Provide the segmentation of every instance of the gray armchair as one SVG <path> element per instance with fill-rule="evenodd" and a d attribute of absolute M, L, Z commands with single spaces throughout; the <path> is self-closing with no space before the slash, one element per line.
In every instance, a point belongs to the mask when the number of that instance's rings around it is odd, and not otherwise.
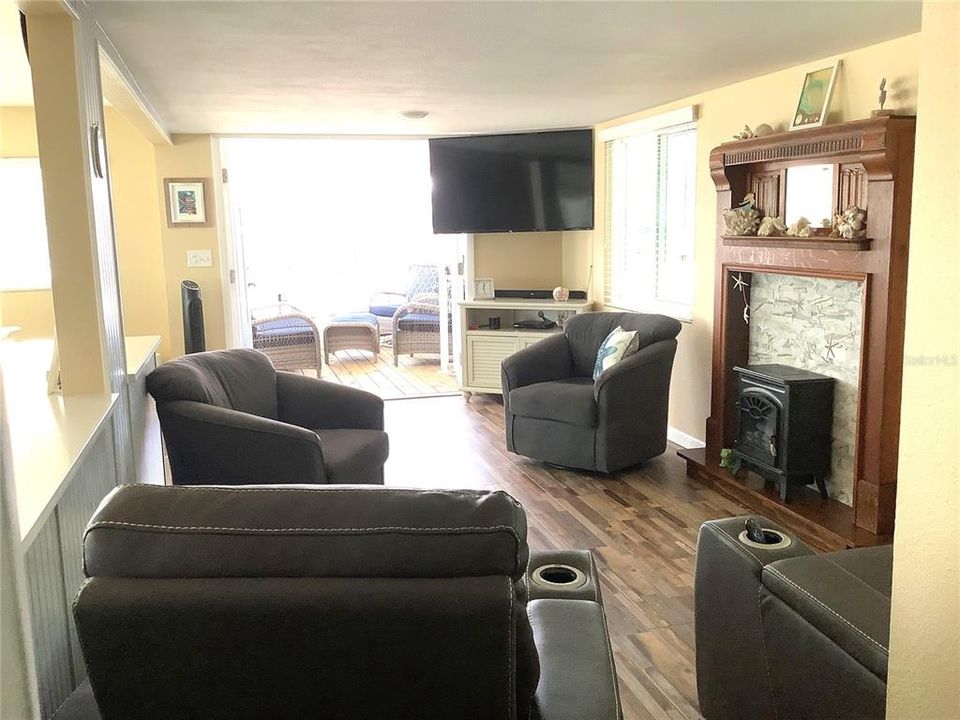
<path fill-rule="evenodd" d="M 89 678 L 57 713 L 56 720 L 247 720 L 306 718 L 456 720 L 621 720 L 615 671 L 595 567 L 588 551 L 528 552 L 525 511 L 504 492 L 306 487 L 288 488 L 160 487 L 129 484 L 112 491 L 88 524 L 83 545 L 85 580 L 72 607 Z"/>
<path fill-rule="evenodd" d="M 501 374 L 506 427 L 506 446 L 512 452 L 558 465 L 611 473 L 663 453 L 666 447 L 667 415 L 670 378 L 681 324 L 676 320 L 662 315 L 619 312 L 601 312 L 576 315 L 565 322 L 564 331 L 517 352 L 503 361 Z M 639 330 L 640 350 L 604 372 L 596 381 L 591 378 L 598 349 L 608 334 L 619 324 L 626 330 Z"/>
<path fill-rule="evenodd" d="M 174 483 L 190 485 L 288 483 L 383 483 L 383 467 L 388 455 L 388 438 L 383 429 L 383 400 L 371 393 L 296 374 L 276 371 L 268 357 L 257 350 L 240 349 L 191 354 L 165 363 L 147 376 L 147 390 L 155 398 Z"/>

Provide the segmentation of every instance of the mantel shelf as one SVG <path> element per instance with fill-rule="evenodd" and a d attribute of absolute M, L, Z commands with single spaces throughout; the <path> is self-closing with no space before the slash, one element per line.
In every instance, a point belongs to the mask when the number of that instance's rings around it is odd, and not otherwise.
<path fill-rule="evenodd" d="M 844 251 L 858 251 L 869 250 L 872 240 L 868 238 L 847 239 L 822 236 L 801 237 L 785 236 L 773 236 L 769 237 L 753 236 L 721 236 L 723 244 L 727 246 L 756 247 L 764 247 L 790 249 L 820 249 Z"/>

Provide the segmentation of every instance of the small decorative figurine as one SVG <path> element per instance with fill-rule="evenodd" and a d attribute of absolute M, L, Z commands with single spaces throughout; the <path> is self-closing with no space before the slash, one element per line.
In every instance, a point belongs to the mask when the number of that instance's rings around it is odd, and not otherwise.
<path fill-rule="evenodd" d="M 760 211 L 754 207 L 755 197 L 753 193 L 748 193 L 741 204 L 737 207 L 723 212 L 722 214 L 725 224 L 725 234 L 729 236 L 749 236 L 756 235 L 760 222 Z"/>
<path fill-rule="evenodd" d="M 735 477 L 740 470 L 742 462 L 740 458 L 734 454 L 732 449 L 725 448 L 721 450 L 720 457 L 720 467 L 729 469 Z"/>
<path fill-rule="evenodd" d="M 854 205 L 835 216 L 832 230 L 830 234 L 833 237 L 839 237 L 847 239 L 863 238 L 866 237 L 866 211 Z"/>
<path fill-rule="evenodd" d="M 787 231 L 787 226 L 781 217 L 773 217 L 767 216 L 762 219 L 757 234 L 763 237 L 776 237 L 781 236 Z"/>
<path fill-rule="evenodd" d="M 886 82 L 886 78 L 884 77 L 880 80 L 878 100 L 880 108 L 871 112 L 871 117 L 885 117 L 893 115 L 893 111 L 884 109 L 885 102 L 887 98 Z"/>
<path fill-rule="evenodd" d="M 786 233 L 788 236 L 797 237 L 809 237 L 812 235 L 813 229 L 810 222 L 807 218 L 801 216 L 798 220 L 787 228 Z"/>
<path fill-rule="evenodd" d="M 569 299 L 570 293 L 569 289 L 559 286 L 553 289 L 552 295 L 555 301 L 560 302 L 565 302 Z"/>

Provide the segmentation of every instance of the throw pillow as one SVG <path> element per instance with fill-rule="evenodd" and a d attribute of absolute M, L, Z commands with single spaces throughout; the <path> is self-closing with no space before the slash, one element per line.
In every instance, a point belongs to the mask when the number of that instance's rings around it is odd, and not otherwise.
<path fill-rule="evenodd" d="M 624 331 L 621 326 L 617 326 L 605 339 L 598 350 L 592 378 L 596 381 L 603 372 L 625 358 L 639 351 L 639 337 L 637 331 Z"/>

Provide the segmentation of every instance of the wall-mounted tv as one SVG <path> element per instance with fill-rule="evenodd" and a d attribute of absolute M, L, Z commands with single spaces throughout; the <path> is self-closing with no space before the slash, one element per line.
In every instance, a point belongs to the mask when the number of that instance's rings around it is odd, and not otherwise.
<path fill-rule="evenodd" d="M 594 146 L 592 129 L 436 138 L 429 140 L 430 162 L 433 187 L 432 196 L 433 227 L 435 233 L 464 233 L 581 230 L 592 229 L 594 225 Z"/>

